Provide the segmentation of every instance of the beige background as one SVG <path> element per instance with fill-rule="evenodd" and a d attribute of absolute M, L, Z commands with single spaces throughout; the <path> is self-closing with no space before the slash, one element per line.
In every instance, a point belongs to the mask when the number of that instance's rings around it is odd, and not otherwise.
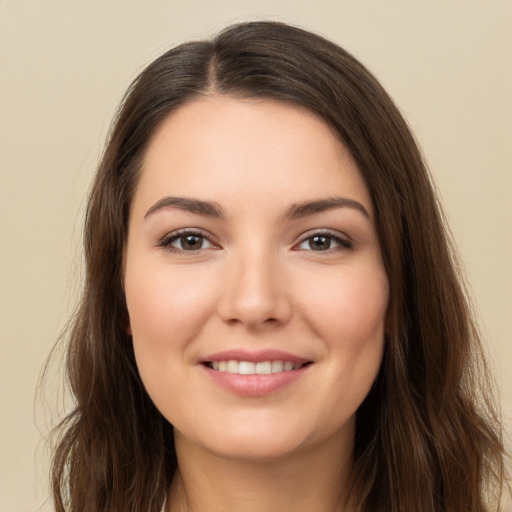
<path fill-rule="evenodd" d="M 43 439 L 35 424 L 34 417 L 44 434 L 48 419 L 34 403 L 36 383 L 41 368 L 70 311 L 79 281 L 79 236 L 84 200 L 114 109 L 128 84 L 142 67 L 170 46 L 189 39 L 206 37 L 231 22 L 262 17 L 295 23 L 319 32 L 343 45 L 361 59 L 381 80 L 402 109 L 421 142 L 440 189 L 490 343 L 491 356 L 502 392 L 502 400 L 507 416 L 512 412 L 512 340 L 509 330 L 512 313 L 512 227 L 510 207 L 512 190 L 512 0 L 357 0 L 345 1 L 307 0 L 124 1 L 42 1 L 0 0 L 0 352 L 0 512 L 47 510 L 45 481 L 47 470 Z M 49 387 L 50 401 L 58 385 Z"/>

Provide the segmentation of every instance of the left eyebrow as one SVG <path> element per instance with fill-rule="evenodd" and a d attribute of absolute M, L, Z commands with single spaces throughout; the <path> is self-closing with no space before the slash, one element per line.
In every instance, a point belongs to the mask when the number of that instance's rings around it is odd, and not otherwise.
<path fill-rule="evenodd" d="M 294 220 L 315 214 L 338 208 L 349 208 L 354 209 L 364 215 L 367 219 L 371 218 L 367 209 L 359 202 L 350 198 L 338 197 L 333 197 L 324 199 L 302 202 L 294 204 L 288 208 L 285 214 L 285 219 L 290 220 Z"/>
<path fill-rule="evenodd" d="M 151 206 L 144 216 L 145 220 L 149 216 L 160 210 L 168 208 L 175 208 L 195 214 L 209 217 L 222 218 L 225 216 L 223 209 L 217 203 L 193 198 L 183 197 L 164 197 Z"/>

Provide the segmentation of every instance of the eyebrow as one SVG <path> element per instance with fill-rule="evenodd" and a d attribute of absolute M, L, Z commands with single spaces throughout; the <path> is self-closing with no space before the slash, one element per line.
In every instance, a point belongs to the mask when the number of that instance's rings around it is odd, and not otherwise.
<path fill-rule="evenodd" d="M 164 197 L 151 206 L 144 216 L 145 219 L 152 214 L 162 209 L 169 208 L 177 208 L 191 213 L 209 217 L 220 218 L 224 218 L 225 216 L 224 211 L 221 206 L 214 202 L 199 200 L 200 199 L 181 197 Z"/>
<path fill-rule="evenodd" d="M 370 215 L 367 209 L 359 202 L 350 198 L 338 197 L 334 197 L 330 198 L 301 202 L 293 205 L 286 211 L 285 218 L 289 220 L 293 220 L 334 209 L 339 208 L 350 208 L 360 212 L 367 218 L 370 219 Z"/>
<path fill-rule="evenodd" d="M 334 197 L 324 199 L 295 203 L 288 208 L 285 213 L 284 218 L 288 220 L 294 220 L 330 210 L 340 208 L 350 208 L 360 212 L 367 218 L 370 219 L 370 215 L 365 207 L 359 202 L 350 198 L 338 197 Z M 222 207 L 218 203 L 192 198 L 167 196 L 157 201 L 145 214 L 144 219 L 156 212 L 163 209 L 170 208 L 175 208 L 195 214 L 216 218 L 225 218 L 225 213 Z"/>

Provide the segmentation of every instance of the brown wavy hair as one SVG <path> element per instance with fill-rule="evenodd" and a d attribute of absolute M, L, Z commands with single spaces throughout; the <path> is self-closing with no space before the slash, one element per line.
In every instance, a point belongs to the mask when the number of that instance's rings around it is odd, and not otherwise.
<path fill-rule="evenodd" d="M 132 83 L 120 107 L 94 181 L 87 206 L 84 232 L 85 280 L 81 302 L 63 337 L 67 342 L 67 376 L 75 402 L 73 411 L 59 424 L 52 468 L 52 488 L 56 512 L 161 512 L 177 465 L 173 441 L 173 428 L 154 406 L 139 377 L 130 336 L 126 335 L 127 312 L 122 283 L 123 253 L 126 241 L 129 211 L 144 154 L 161 122 L 179 106 L 202 95 L 221 94 L 235 97 L 266 98 L 303 106 L 320 116 L 335 130 L 356 161 L 372 196 L 382 254 L 390 285 L 389 321 L 383 366 L 370 393 L 358 410 L 351 492 L 362 512 L 475 512 L 497 510 L 504 477 L 504 454 L 501 425 L 492 397 L 478 333 L 446 227 L 427 169 L 414 139 L 398 109 L 374 77 L 349 53 L 318 35 L 277 22 L 252 22 L 229 27 L 211 41 L 192 42 L 173 48 L 149 65 Z"/>

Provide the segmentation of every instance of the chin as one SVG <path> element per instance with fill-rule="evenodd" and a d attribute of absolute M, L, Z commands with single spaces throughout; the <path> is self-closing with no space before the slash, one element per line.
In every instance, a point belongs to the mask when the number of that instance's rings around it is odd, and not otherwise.
<path fill-rule="evenodd" d="M 270 441 L 261 437 L 248 438 L 248 436 L 237 438 L 238 437 L 231 438 L 226 444 L 212 446 L 211 444 L 204 447 L 218 457 L 226 459 L 235 460 L 246 462 L 262 463 L 273 462 L 285 459 L 301 452 L 302 443 L 287 439 L 284 443 L 279 439 Z"/>
<path fill-rule="evenodd" d="M 339 429 L 323 429 L 315 430 L 311 424 L 286 425 L 282 418 L 276 422 L 253 421 L 235 426 L 224 423 L 216 426 L 209 424 L 209 431 L 186 437 L 180 432 L 175 437 L 177 443 L 193 444 L 202 451 L 208 452 L 219 458 L 249 462 L 261 463 L 274 462 L 291 458 L 298 455 L 303 455 L 307 452 L 321 451 L 325 449 L 329 451 L 341 449 L 345 444 L 352 445 L 355 422 L 351 418 Z"/>

